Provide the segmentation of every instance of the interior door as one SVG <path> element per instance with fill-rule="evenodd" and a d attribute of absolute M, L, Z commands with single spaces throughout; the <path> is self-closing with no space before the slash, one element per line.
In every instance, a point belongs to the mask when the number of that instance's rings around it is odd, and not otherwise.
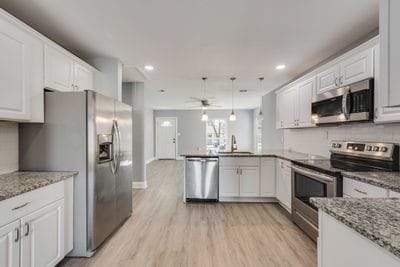
<path fill-rule="evenodd" d="M 132 214 L 132 181 L 133 177 L 132 152 L 132 107 L 115 100 L 115 117 L 117 124 L 120 141 L 119 148 L 120 149 L 119 156 L 119 162 L 115 177 L 116 179 L 116 194 L 117 224 L 121 223 Z"/>
<path fill-rule="evenodd" d="M 115 103 L 114 99 L 98 94 L 92 91 L 87 91 L 88 126 L 88 180 L 87 184 L 88 188 L 88 195 L 87 199 L 88 203 L 87 217 L 88 221 L 88 246 L 89 250 L 94 250 L 113 232 L 116 227 L 117 222 L 116 215 L 116 180 L 111 168 L 112 162 L 99 162 L 99 136 L 104 135 L 111 135 L 115 116 Z M 117 140 L 112 140 L 113 144 Z"/>
<path fill-rule="evenodd" d="M 55 266 L 64 256 L 64 204 L 63 200 L 60 200 L 26 216 L 21 219 L 21 240 L 21 267 L 51 266 Z"/>
<path fill-rule="evenodd" d="M 176 159 L 176 144 L 177 118 L 164 118 L 160 117 L 156 119 L 156 126 L 157 134 L 156 139 L 157 159 Z"/>
<path fill-rule="evenodd" d="M 11 223 L 0 228 L 0 266 L 9 267 L 19 267 L 19 253 L 20 249 L 19 248 L 21 234 L 20 236 L 20 221 L 18 220 Z"/>

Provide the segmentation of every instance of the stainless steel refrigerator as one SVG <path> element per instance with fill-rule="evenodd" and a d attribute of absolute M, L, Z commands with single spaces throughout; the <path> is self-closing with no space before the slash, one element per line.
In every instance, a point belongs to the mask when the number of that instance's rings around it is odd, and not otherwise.
<path fill-rule="evenodd" d="M 45 92 L 45 124 L 19 124 L 19 154 L 21 170 L 74 171 L 79 172 L 74 182 L 74 248 L 69 256 L 87 257 L 91 256 L 99 245 L 117 229 L 132 213 L 132 107 L 93 91 L 86 91 L 82 92 Z"/>

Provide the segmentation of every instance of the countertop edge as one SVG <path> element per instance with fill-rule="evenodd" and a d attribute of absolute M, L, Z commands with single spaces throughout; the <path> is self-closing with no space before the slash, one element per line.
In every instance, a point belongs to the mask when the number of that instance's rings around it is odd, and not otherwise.
<path fill-rule="evenodd" d="M 357 175 L 353 174 L 350 172 L 344 172 L 346 171 L 342 172 L 342 176 L 350 179 L 358 181 L 364 183 L 372 185 L 385 189 L 400 193 L 400 186 L 398 186 L 388 183 L 386 183 L 382 181 L 378 181 L 364 177 L 358 174 Z"/>
<path fill-rule="evenodd" d="M 0 202 L 32 191 L 47 186 L 75 177 L 80 172 L 72 171 L 59 171 L 61 172 L 53 171 L 18 171 L 13 173 L 5 174 L 1 174 L 0 176 L 11 175 L 18 173 L 20 174 L 18 175 L 22 175 L 25 173 L 30 174 L 34 173 L 38 174 L 42 173 L 47 175 L 51 175 L 51 173 L 55 173 L 59 175 L 58 176 L 45 181 L 41 181 L 40 183 L 30 185 L 29 187 L 21 189 L 22 190 L 16 190 L 13 192 L 7 191 L 7 194 L 0 194 Z"/>
<path fill-rule="evenodd" d="M 372 242 L 376 244 L 380 247 L 388 251 L 396 256 L 400 258 L 400 248 L 392 247 L 394 246 L 372 233 L 366 231 L 361 227 L 346 219 L 346 217 L 339 214 L 333 210 L 328 207 L 328 204 L 323 204 L 325 203 L 320 202 L 318 198 L 311 198 L 310 201 L 312 205 L 326 213 L 345 225 L 358 233 Z"/>

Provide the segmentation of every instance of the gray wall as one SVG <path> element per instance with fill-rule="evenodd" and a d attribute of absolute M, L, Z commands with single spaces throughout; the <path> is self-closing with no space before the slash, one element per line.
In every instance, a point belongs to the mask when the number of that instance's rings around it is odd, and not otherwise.
<path fill-rule="evenodd" d="M 154 159 L 154 126 L 153 124 L 154 112 L 153 110 L 149 108 L 145 108 L 144 111 L 144 145 L 145 143 L 144 152 L 144 158 L 145 162 L 147 162 L 153 159 Z"/>
<path fill-rule="evenodd" d="M 283 149 L 283 130 L 276 130 L 276 96 L 275 92 L 271 92 L 265 95 L 264 95 L 262 100 L 263 102 L 263 118 L 264 116 L 262 127 L 262 146 L 263 150 L 278 149 Z"/>
<path fill-rule="evenodd" d="M 154 110 L 154 118 L 161 117 L 177 117 L 178 121 L 178 155 L 188 152 L 199 151 L 205 151 L 206 145 L 206 129 L 205 123 L 201 121 L 202 110 Z M 226 118 L 228 122 L 228 136 L 235 135 L 238 143 L 238 150 L 245 151 L 252 151 L 253 149 L 254 130 L 253 115 L 253 110 L 249 109 L 250 110 L 236 110 L 235 112 L 238 119 L 234 122 L 229 122 L 228 118 L 231 110 L 209 110 L 208 113 L 209 119 L 216 118 Z M 228 143 L 228 147 L 230 147 L 230 137 Z"/>
<path fill-rule="evenodd" d="M 0 174 L 12 172 L 17 171 L 19 166 L 18 161 L 18 124 L 9 122 L 0 122 Z"/>
<path fill-rule="evenodd" d="M 122 83 L 122 102 L 131 105 L 133 108 L 132 114 L 133 120 L 132 129 L 132 136 L 133 174 L 134 172 L 133 182 L 142 182 L 146 181 L 145 162 L 145 153 L 144 122 L 144 84 L 139 82 L 135 83 Z"/>
<path fill-rule="evenodd" d="M 112 58 L 91 58 L 86 61 L 90 64 L 99 70 L 99 72 L 96 72 L 94 76 L 94 87 L 96 91 L 104 95 L 117 99 L 121 102 L 122 94 L 122 63 L 118 59 Z"/>

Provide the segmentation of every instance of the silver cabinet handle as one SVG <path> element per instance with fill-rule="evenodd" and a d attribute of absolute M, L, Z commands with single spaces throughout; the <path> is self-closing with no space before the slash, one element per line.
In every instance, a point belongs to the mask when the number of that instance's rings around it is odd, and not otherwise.
<path fill-rule="evenodd" d="M 336 87 L 337 85 L 338 87 L 338 81 L 337 83 L 338 78 L 336 77 L 334 82 Z"/>
<path fill-rule="evenodd" d="M 355 191 L 362 194 L 367 195 L 368 195 L 368 193 L 360 190 L 358 189 L 354 189 L 354 191 Z"/>
<path fill-rule="evenodd" d="M 29 223 L 25 223 L 26 229 L 25 236 L 28 236 L 30 232 L 30 227 Z"/>
<path fill-rule="evenodd" d="M 19 241 L 20 237 L 20 229 L 18 228 L 15 229 L 16 233 L 16 237 L 14 241 L 17 242 Z"/>
<path fill-rule="evenodd" d="M 15 207 L 11 209 L 13 210 L 17 210 L 26 206 L 31 202 L 27 202 L 23 204 Z"/>
<path fill-rule="evenodd" d="M 236 169 L 236 174 L 239 174 L 239 168 Z"/>
<path fill-rule="evenodd" d="M 339 77 L 339 85 L 343 84 L 342 80 L 343 76 Z"/>

